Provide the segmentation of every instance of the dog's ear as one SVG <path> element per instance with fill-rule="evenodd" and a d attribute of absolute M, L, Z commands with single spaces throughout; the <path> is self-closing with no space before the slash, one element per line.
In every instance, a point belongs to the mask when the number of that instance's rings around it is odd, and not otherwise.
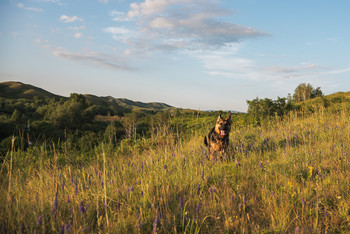
<path fill-rule="evenodd" d="M 228 117 L 224 120 L 228 121 L 231 121 L 231 113 L 230 111 Z"/>
<path fill-rule="evenodd" d="M 222 116 L 220 115 L 222 114 L 220 114 L 217 120 L 218 123 L 220 120 L 223 120 Z"/>

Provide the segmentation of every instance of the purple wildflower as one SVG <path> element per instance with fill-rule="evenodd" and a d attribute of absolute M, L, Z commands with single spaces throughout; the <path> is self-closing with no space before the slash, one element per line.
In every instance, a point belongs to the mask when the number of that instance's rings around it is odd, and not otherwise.
<path fill-rule="evenodd" d="M 207 182 L 208 184 L 211 178 L 210 175 L 207 179 Z"/>
<path fill-rule="evenodd" d="M 131 186 L 130 189 L 131 193 L 134 189 L 133 186 Z"/>
<path fill-rule="evenodd" d="M 200 184 L 198 184 L 197 189 L 197 193 L 199 196 L 200 190 Z"/>
<path fill-rule="evenodd" d="M 246 204 L 246 198 L 244 196 L 243 201 L 243 206 L 247 205 Z"/>
<path fill-rule="evenodd" d="M 163 169 L 166 169 L 167 166 L 164 164 L 163 167 Z"/>
<path fill-rule="evenodd" d="M 80 212 L 84 214 L 86 213 L 86 210 L 84 206 L 82 201 L 81 200 L 80 207 Z"/>
<path fill-rule="evenodd" d="M 75 181 L 75 194 L 78 194 L 79 190 L 78 189 L 77 181 Z"/>
<path fill-rule="evenodd" d="M 159 217 L 158 213 L 157 214 L 154 221 L 153 226 L 153 228 L 152 233 L 156 233 L 158 224 L 159 224 L 159 222 L 158 215 Z"/>
<path fill-rule="evenodd" d="M 143 171 L 143 162 L 141 162 L 141 168 Z"/>
<path fill-rule="evenodd" d="M 94 169 L 96 176 L 98 175 L 98 171 L 96 167 L 94 167 Z"/>
<path fill-rule="evenodd" d="M 104 184 L 102 180 L 101 182 L 101 186 L 102 188 Z"/>
<path fill-rule="evenodd" d="M 198 216 L 200 208 L 200 205 L 199 202 L 196 208 L 196 215 Z"/>
<path fill-rule="evenodd" d="M 305 201 L 303 197 L 302 196 L 301 201 L 302 206 L 305 206 Z"/>
<path fill-rule="evenodd" d="M 204 179 L 204 168 L 202 171 L 202 179 Z"/>
<path fill-rule="evenodd" d="M 70 197 L 68 195 L 67 200 L 68 205 L 70 202 Z"/>
<path fill-rule="evenodd" d="M 62 234 L 64 234 L 65 230 L 65 228 L 63 224 L 60 228 L 60 229 L 59 233 Z"/>
<path fill-rule="evenodd" d="M 62 185 L 61 185 L 63 192 L 64 190 L 65 184 L 65 180 L 63 178 Z"/>
<path fill-rule="evenodd" d="M 141 195 L 143 198 L 143 191 L 141 191 Z"/>
<path fill-rule="evenodd" d="M 38 217 L 37 222 L 36 220 L 37 225 L 40 225 L 38 226 L 42 225 L 42 221 L 44 216 L 42 215 Z"/>
<path fill-rule="evenodd" d="M 183 199 L 181 195 L 180 200 L 180 208 L 183 209 L 184 207 L 183 203 Z"/>
<path fill-rule="evenodd" d="M 66 227 L 65 225 L 65 229 L 68 233 L 69 232 L 71 231 L 70 227 L 70 223 L 67 223 Z"/>
<path fill-rule="evenodd" d="M 56 191 L 56 193 L 53 207 L 53 210 L 57 210 L 58 203 L 57 196 L 58 195 Z"/>

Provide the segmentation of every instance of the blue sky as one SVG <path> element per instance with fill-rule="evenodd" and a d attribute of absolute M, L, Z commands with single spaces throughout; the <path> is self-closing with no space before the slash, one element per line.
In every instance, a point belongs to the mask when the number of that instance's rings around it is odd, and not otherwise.
<path fill-rule="evenodd" d="M 1 0 L 0 8 L 0 81 L 14 80 L 35 85 L 57 94 L 67 96 L 72 92 L 105 96 L 121 97 L 144 102 L 163 102 L 177 107 L 207 110 L 230 110 L 247 111 L 246 101 L 257 97 L 274 99 L 292 93 L 298 84 L 305 82 L 321 88 L 325 94 L 341 91 L 350 91 L 350 1 L 346 0 L 329 1 L 323 0 L 259 0 L 232 1 L 206 0 L 156 0 L 134 1 L 111 0 Z"/>

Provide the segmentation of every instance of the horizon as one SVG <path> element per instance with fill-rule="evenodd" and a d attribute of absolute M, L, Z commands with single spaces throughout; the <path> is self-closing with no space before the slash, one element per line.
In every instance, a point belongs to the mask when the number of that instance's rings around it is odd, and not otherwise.
<path fill-rule="evenodd" d="M 68 96 L 72 93 L 90 94 L 98 96 L 109 96 L 144 102 L 162 102 L 177 108 L 200 110 L 233 110 L 241 112 L 247 112 L 247 101 L 256 98 L 270 98 L 285 97 L 301 83 L 309 83 L 315 88 L 319 86 L 325 95 L 337 92 L 345 92 L 350 90 L 350 48 L 348 44 L 350 33 L 347 29 L 350 19 L 347 10 L 350 6 L 350 2 L 343 0 L 337 3 L 313 1 L 281 1 L 273 0 L 268 2 L 246 1 L 238 2 L 210 0 L 152 0 L 138 1 L 110 0 L 77 1 L 57 0 L 7 0 L 0 3 L 1 22 L 0 27 L 0 82 L 9 81 L 16 81 L 35 86 L 61 96 Z"/>

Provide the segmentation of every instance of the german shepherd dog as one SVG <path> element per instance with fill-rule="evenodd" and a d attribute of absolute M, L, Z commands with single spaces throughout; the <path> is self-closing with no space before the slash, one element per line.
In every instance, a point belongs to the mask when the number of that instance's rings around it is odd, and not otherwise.
<path fill-rule="evenodd" d="M 228 146 L 229 140 L 229 134 L 231 127 L 231 114 L 229 111 L 229 115 L 224 120 L 220 114 L 216 122 L 216 126 L 212 128 L 208 135 L 208 138 L 204 136 L 204 143 L 208 148 L 211 161 L 216 159 L 216 152 L 220 153 L 219 157 L 221 160 L 224 154 L 226 157 L 226 150 Z"/>

